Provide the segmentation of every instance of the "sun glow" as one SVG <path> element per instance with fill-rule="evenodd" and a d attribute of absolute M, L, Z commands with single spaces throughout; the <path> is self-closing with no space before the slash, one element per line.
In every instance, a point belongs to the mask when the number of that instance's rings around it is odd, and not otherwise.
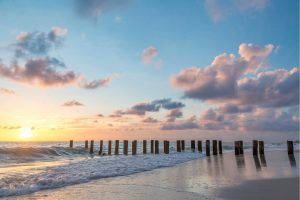
<path fill-rule="evenodd" d="M 24 139 L 28 139 L 32 137 L 33 136 L 31 128 L 22 128 L 20 131 L 20 137 Z"/>

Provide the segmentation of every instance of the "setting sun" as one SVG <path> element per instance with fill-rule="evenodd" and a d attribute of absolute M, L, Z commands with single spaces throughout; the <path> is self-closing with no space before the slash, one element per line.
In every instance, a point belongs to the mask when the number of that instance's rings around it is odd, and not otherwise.
<path fill-rule="evenodd" d="M 32 137 L 33 136 L 31 128 L 22 128 L 20 131 L 20 137 L 24 139 L 27 139 Z"/>

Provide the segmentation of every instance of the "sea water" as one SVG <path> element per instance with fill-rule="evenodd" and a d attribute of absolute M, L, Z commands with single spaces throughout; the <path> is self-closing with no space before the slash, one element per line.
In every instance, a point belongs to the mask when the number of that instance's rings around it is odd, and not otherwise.
<path fill-rule="evenodd" d="M 170 154 L 163 154 L 163 146 L 160 142 L 160 154 L 156 155 L 150 153 L 150 145 L 148 141 L 147 155 L 142 153 L 142 143 L 138 141 L 137 155 L 130 155 L 131 146 L 129 142 L 129 155 L 122 155 L 123 150 L 122 141 L 120 144 L 119 155 L 114 155 L 114 142 L 112 142 L 112 156 L 98 156 L 99 143 L 95 142 L 94 149 L 94 154 L 90 154 L 88 149 L 84 149 L 84 142 L 75 142 L 73 148 L 68 147 L 68 142 L 53 142 L 27 143 L 23 142 L 21 143 L 0 143 L 0 197 L 21 195 L 35 192 L 40 190 L 63 187 L 69 185 L 84 183 L 94 180 L 104 178 L 128 175 L 163 167 L 171 167 L 181 163 L 200 158 L 206 155 L 204 150 L 202 153 L 190 151 L 190 144 L 186 142 L 186 148 L 184 152 L 176 153 L 176 142 L 170 142 Z M 265 144 L 265 150 L 286 149 L 286 144 L 282 143 Z M 223 142 L 223 152 L 233 152 L 233 143 L 229 143 Z M 244 143 L 245 151 L 251 151 L 251 143 Z M 104 142 L 104 152 L 107 153 L 107 142 Z"/>

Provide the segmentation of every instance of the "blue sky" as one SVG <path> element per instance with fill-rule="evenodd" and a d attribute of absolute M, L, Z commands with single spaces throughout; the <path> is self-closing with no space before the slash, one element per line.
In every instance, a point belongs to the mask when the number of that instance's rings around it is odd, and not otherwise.
<path fill-rule="evenodd" d="M 85 90 L 68 84 L 62 87 L 40 88 L 24 82 L 20 83 L 0 75 L 0 86 L 14 91 L 22 96 L 20 100 L 14 96 L 1 94 L 0 99 L 7 106 L 1 114 L 3 119 L 9 111 L 11 115 L 21 115 L 26 118 L 25 114 L 10 110 L 12 101 L 21 107 L 28 104 L 28 111 L 36 113 L 31 119 L 43 117 L 43 113 L 47 113 L 55 118 L 55 113 L 67 117 L 93 116 L 99 113 L 108 116 L 116 110 L 126 110 L 138 103 L 149 102 L 156 99 L 169 98 L 175 101 L 182 101 L 186 105 L 183 109 L 183 120 L 187 119 L 193 115 L 200 116 L 206 109 L 219 107 L 220 103 L 213 103 L 202 98 L 182 98 L 185 93 L 171 84 L 170 80 L 172 76 L 187 68 L 194 66 L 204 68 L 212 63 L 215 57 L 225 52 L 234 54 L 238 57 L 239 46 L 243 43 L 258 45 L 262 47 L 268 44 L 273 44 L 273 49 L 264 63 L 268 68 L 263 70 L 283 69 L 288 70 L 299 66 L 299 2 L 295 0 L 288 1 L 274 0 L 265 0 L 261 1 L 251 0 L 249 4 L 239 0 L 228 0 L 224 1 L 212 0 L 167 1 L 151 0 L 114 1 L 96 0 L 86 1 L 85 5 L 94 2 L 103 13 L 94 15 L 93 10 L 87 10 L 89 16 L 84 16 L 79 11 L 82 7 L 81 1 L 63 0 L 40 1 L 36 0 L 19 1 L 15 0 L 0 0 L 0 53 L 0 58 L 7 67 L 12 62 L 14 49 L 13 45 L 20 32 L 49 32 L 54 26 L 69 30 L 63 40 L 61 47 L 52 49 L 47 55 L 58 59 L 65 63 L 68 69 L 84 75 L 88 81 L 113 76 L 113 80 L 106 86 L 91 90 Z M 158 51 L 150 64 L 146 64 L 141 61 L 142 52 L 149 47 L 153 47 Z M 84 103 L 84 107 L 75 107 L 67 110 L 61 106 L 64 102 L 74 100 Z M 163 122 L 166 111 L 159 112 L 157 117 Z M 39 126 L 31 122 L 25 122 L 26 126 Z M 281 111 L 290 107 L 285 106 L 276 109 Z M 47 102 L 46 109 L 40 102 Z M 20 119 L 20 127 L 25 126 Z M 219 18 L 215 19 L 216 14 Z"/>

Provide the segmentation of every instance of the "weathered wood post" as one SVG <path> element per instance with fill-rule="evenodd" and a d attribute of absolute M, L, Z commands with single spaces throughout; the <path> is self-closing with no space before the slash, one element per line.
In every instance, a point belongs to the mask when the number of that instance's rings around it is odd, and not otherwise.
<path fill-rule="evenodd" d="M 206 156 L 210 156 L 210 140 L 206 140 Z"/>
<path fill-rule="evenodd" d="M 98 154 L 101 155 L 103 154 L 103 140 L 100 140 L 100 146 Z"/>
<path fill-rule="evenodd" d="M 185 141 L 183 140 L 181 140 L 181 150 L 184 151 L 185 149 Z"/>
<path fill-rule="evenodd" d="M 157 140 L 155 140 L 155 154 L 159 154 L 159 141 Z"/>
<path fill-rule="evenodd" d="M 222 154 L 222 140 L 219 140 L 218 143 L 219 154 Z"/>
<path fill-rule="evenodd" d="M 143 154 L 147 154 L 147 140 L 143 140 Z"/>
<path fill-rule="evenodd" d="M 124 155 L 128 155 L 128 140 L 124 140 L 123 143 L 123 153 Z"/>
<path fill-rule="evenodd" d="M 218 154 L 217 147 L 217 140 L 214 140 L 212 141 L 213 145 L 213 155 L 217 155 Z"/>
<path fill-rule="evenodd" d="M 235 149 L 235 155 L 239 155 L 240 154 L 239 147 L 239 141 L 234 141 Z"/>
<path fill-rule="evenodd" d="M 119 153 L 119 140 L 116 140 L 115 143 L 115 155 L 118 155 Z"/>
<path fill-rule="evenodd" d="M 191 149 L 194 153 L 195 151 L 195 140 L 191 140 Z"/>
<path fill-rule="evenodd" d="M 253 140 L 252 142 L 253 150 L 252 148 L 253 152 L 253 156 L 257 156 L 258 154 L 258 141 L 257 140 Z"/>
<path fill-rule="evenodd" d="M 111 155 L 111 151 L 112 143 L 110 139 L 108 142 L 108 155 Z"/>
<path fill-rule="evenodd" d="M 202 153 L 202 141 L 197 140 L 199 141 L 197 142 L 198 144 L 197 143 L 198 151 L 198 152 Z"/>
<path fill-rule="evenodd" d="M 153 155 L 154 151 L 154 140 L 151 140 L 151 152 Z"/>
<path fill-rule="evenodd" d="M 90 154 L 93 154 L 94 150 L 94 140 L 91 140 L 90 145 Z"/>
<path fill-rule="evenodd" d="M 70 142 L 69 147 L 72 148 L 73 148 L 73 140 L 70 140 Z"/>
<path fill-rule="evenodd" d="M 239 141 L 239 154 L 244 154 L 243 141 Z"/>
<path fill-rule="evenodd" d="M 88 149 L 88 140 L 85 140 L 85 149 Z"/>
<path fill-rule="evenodd" d="M 165 154 L 169 154 L 169 143 L 171 142 L 167 141 L 166 142 L 166 149 Z"/>
<path fill-rule="evenodd" d="M 178 140 L 176 141 L 177 145 L 177 152 L 181 152 L 181 144 L 180 140 Z"/>
<path fill-rule="evenodd" d="M 259 154 L 264 155 L 264 141 L 259 141 Z"/>
<path fill-rule="evenodd" d="M 294 154 L 294 150 L 293 141 L 287 141 L 288 154 L 290 154 L 288 155 Z"/>
<path fill-rule="evenodd" d="M 135 140 L 133 141 L 132 142 L 132 155 L 136 155 L 137 151 L 137 141 Z"/>

